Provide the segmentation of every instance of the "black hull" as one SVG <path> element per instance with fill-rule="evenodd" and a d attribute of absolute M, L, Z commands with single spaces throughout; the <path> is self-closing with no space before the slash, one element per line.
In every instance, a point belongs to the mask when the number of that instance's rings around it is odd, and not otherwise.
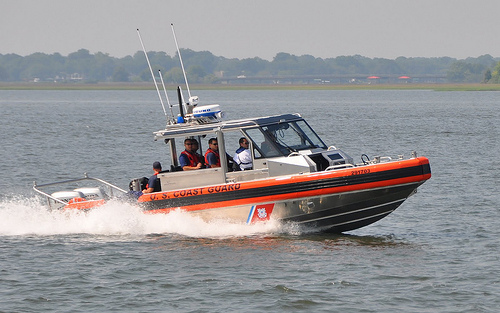
<path fill-rule="evenodd" d="M 416 189 L 422 183 L 415 183 L 407 185 L 353 193 L 330 196 L 329 199 L 321 199 L 325 202 L 332 203 L 330 207 L 315 212 L 282 219 L 284 222 L 295 222 L 310 228 L 314 228 L 319 231 L 335 233 L 340 233 L 360 228 L 371 224 L 385 217 L 399 207 Z"/>

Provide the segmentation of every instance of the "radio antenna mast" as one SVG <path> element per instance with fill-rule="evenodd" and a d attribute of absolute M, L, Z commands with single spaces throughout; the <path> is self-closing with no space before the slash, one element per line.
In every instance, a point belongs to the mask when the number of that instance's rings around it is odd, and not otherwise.
<path fill-rule="evenodd" d="M 168 116 L 162 99 L 157 83 L 157 82 L 152 69 L 147 53 L 143 43 L 141 35 L 139 29 L 137 29 L 137 31 L 141 45 L 147 61 L 154 84 L 156 88 L 159 99 L 163 109 L 165 115 L 167 119 L 167 122 L 169 122 Z"/>
<path fill-rule="evenodd" d="M 191 99 L 191 95 L 189 87 L 185 69 L 183 63 L 180 51 L 176 37 L 176 36 L 173 23 L 171 23 L 172 32 L 173 32 L 174 39 L 178 53 L 181 65 L 185 80 L 186 86 L 188 93 L 190 99 Z"/>
<path fill-rule="evenodd" d="M 158 70 L 164 92 L 166 97 L 167 103 L 169 107 L 172 118 L 174 117 L 173 111 L 172 109 L 172 105 L 169 100 L 169 99 L 165 85 L 162 74 L 161 75 L 161 70 Z"/>

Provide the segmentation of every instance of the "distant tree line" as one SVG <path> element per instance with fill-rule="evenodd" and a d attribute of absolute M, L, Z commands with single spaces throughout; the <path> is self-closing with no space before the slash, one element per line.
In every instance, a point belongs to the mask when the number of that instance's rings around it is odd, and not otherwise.
<path fill-rule="evenodd" d="M 283 52 L 279 53 L 270 61 L 259 58 L 233 59 L 217 56 L 207 51 L 195 51 L 188 49 L 181 49 L 182 57 L 190 83 L 202 83 L 207 84 L 220 83 L 228 79 L 273 78 L 280 77 L 297 78 L 298 82 L 320 76 L 353 77 L 350 81 L 354 83 L 355 77 L 384 76 L 398 77 L 429 76 L 443 77 L 449 82 L 469 82 L 500 83 L 500 59 L 488 55 L 460 60 L 448 57 L 425 58 L 421 57 L 399 57 L 393 60 L 382 58 L 370 58 L 357 55 L 322 59 L 309 55 L 298 56 Z M 153 81 L 143 52 L 139 51 L 132 56 L 117 58 L 101 52 L 91 54 L 87 49 L 81 49 L 66 56 L 56 53 L 52 54 L 36 53 L 26 56 L 14 54 L 0 54 L 0 81 L 8 82 L 25 81 L 89 82 L 130 82 Z M 184 83 L 178 55 L 172 57 L 163 52 L 150 51 L 148 55 L 156 76 L 160 70 L 167 85 Z"/>

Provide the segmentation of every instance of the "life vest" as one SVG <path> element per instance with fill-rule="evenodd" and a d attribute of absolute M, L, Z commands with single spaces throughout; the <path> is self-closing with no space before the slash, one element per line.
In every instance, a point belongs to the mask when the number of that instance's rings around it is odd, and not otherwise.
<path fill-rule="evenodd" d="M 236 154 L 238 154 L 244 151 L 246 149 L 242 147 L 240 147 L 236 150 Z"/>
<path fill-rule="evenodd" d="M 235 160 L 238 164 L 242 164 L 246 165 L 248 164 L 252 164 L 252 162 L 242 162 L 239 157 L 238 155 L 238 160 L 237 161 Z M 246 150 L 246 148 L 241 147 L 236 150 L 236 154 L 239 155 L 242 152 Z"/>
<path fill-rule="evenodd" d="M 180 154 L 186 155 L 188 158 L 190 162 L 189 166 L 194 167 L 196 167 L 198 163 L 202 163 L 203 165 L 203 157 L 197 153 L 192 153 L 185 150 Z"/>
<path fill-rule="evenodd" d="M 235 155 L 234 160 L 242 170 L 247 170 L 252 169 L 252 162 L 243 162 L 240 158 L 239 154 L 248 149 L 241 147 L 236 150 L 236 154 Z"/>
<path fill-rule="evenodd" d="M 206 152 L 205 155 L 205 164 L 209 165 L 208 156 L 209 153 L 213 153 L 217 158 L 217 163 L 215 165 L 219 167 L 221 166 L 220 160 L 220 156 L 218 152 L 213 150 L 209 148 Z"/>

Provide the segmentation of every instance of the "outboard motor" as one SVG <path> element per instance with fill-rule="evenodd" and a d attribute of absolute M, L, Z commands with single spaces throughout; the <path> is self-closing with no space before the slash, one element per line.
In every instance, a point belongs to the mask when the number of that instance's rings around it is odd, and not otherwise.
<path fill-rule="evenodd" d="M 145 189 L 148 183 L 149 179 L 147 177 L 143 177 L 141 178 L 136 178 L 132 180 L 129 184 L 129 190 L 134 191 L 141 191 Z"/>
<path fill-rule="evenodd" d="M 63 201 L 67 203 L 71 200 L 76 198 L 85 199 L 85 195 L 82 192 L 73 190 L 74 191 L 58 191 L 51 194 L 51 197 L 58 199 L 58 200 Z M 49 199 L 49 205 L 51 209 L 61 209 L 66 205 L 61 203 L 60 203 L 53 200 L 54 199 Z"/>
<path fill-rule="evenodd" d="M 57 199 L 65 202 L 69 202 L 71 199 L 76 198 L 81 198 L 85 199 L 85 195 L 80 191 L 74 190 L 72 191 L 60 191 L 52 193 L 51 196 Z"/>
<path fill-rule="evenodd" d="M 86 200 L 93 200 L 106 199 L 106 194 L 102 188 L 98 187 L 85 187 L 81 188 L 78 188 L 73 191 L 78 191 L 84 194 Z"/>

